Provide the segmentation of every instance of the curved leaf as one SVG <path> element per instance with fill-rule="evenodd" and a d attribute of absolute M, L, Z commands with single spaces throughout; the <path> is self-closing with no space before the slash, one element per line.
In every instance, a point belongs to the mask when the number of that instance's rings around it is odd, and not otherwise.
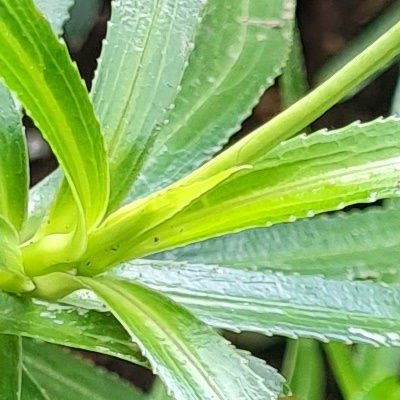
<path fill-rule="evenodd" d="M 58 399 L 69 400 L 84 399 L 109 400 L 113 398 L 135 400 L 144 399 L 144 397 L 130 385 L 112 374 L 86 360 L 81 359 L 57 347 L 48 344 L 24 340 L 23 345 L 23 356 L 24 378 L 22 394 L 22 399 L 31 400 L 45 400 Z M 42 396 L 38 398 L 32 396 L 32 390 L 36 390 Z"/>
<path fill-rule="evenodd" d="M 21 338 L 17 336 L 6 335 L 0 334 L 0 368 L 1 372 L 0 377 L 0 393 L 3 398 L 9 400 L 21 400 L 22 361 L 22 351 Z"/>
<path fill-rule="evenodd" d="M 41 301 L 31 301 L 27 298 L 13 296 L 0 291 L 0 334 L 19 335 L 71 347 L 92 351 L 117 357 L 137 364 L 146 365 L 146 362 L 137 348 L 123 329 L 112 316 L 103 312 L 90 311 L 86 309 Z"/>
<path fill-rule="evenodd" d="M 360 343 L 384 346 L 400 346 L 400 287 L 390 287 L 379 283 L 340 281 L 313 276 L 294 276 L 272 273 L 233 269 L 207 265 L 146 260 L 137 261 L 108 272 L 113 276 L 146 285 L 160 292 L 188 309 L 205 322 L 215 327 L 238 331 L 252 331 L 270 335 L 281 335 L 293 338 L 302 337 L 317 339 L 323 341 L 336 340 L 348 343 Z M 83 306 L 85 301 L 78 303 Z"/>
<path fill-rule="evenodd" d="M 210 0 L 195 41 L 195 48 L 189 60 L 189 65 L 181 82 L 182 88 L 174 101 L 173 108 L 166 116 L 153 147 L 148 150 L 148 154 L 139 178 L 130 191 L 127 201 L 152 192 L 168 185 L 190 172 L 212 157 L 228 140 L 231 135 L 240 129 L 241 123 L 248 117 L 264 91 L 273 84 L 274 80 L 280 73 L 287 57 L 291 40 L 295 6 L 295 0 L 235 0 Z"/>
<path fill-rule="evenodd" d="M 114 208 L 120 203 L 137 174 L 149 145 L 159 133 L 155 128 L 156 123 L 161 122 L 166 108 L 170 105 L 178 89 L 193 43 L 193 38 L 205 1 L 201 0 L 153 0 L 144 2 L 139 0 L 123 0 L 112 3 L 112 17 L 92 92 L 92 96 L 97 114 L 103 128 L 110 161 L 111 185 L 110 209 Z"/>
<path fill-rule="evenodd" d="M 17 3 L 10 0 L 3 0 L 0 5 L 0 43 L 2 50 L 0 57 L 0 74 L 6 84 L 17 96 L 44 136 L 48 140 L 64 171 L 75 199 L 82 207 L 89 227 L 95 225 L 102 217 L 107 206 L 108 194 L 108 175 L 106 158 L 99 127 L 85 89 L 76 69 L 70 61 L 66 48 L 57 40 L 46 21 L 34 7 L 31 0 L 22 0 Z"/>
<path fill-rule="evenodd" d="M 197 320 L 187 311 L 156 292 L 136 284 L 109 278 L 76 278 L 102 298 L 141 349 L 150 362 L 154 372 L 158 374 L 172 395 L 178 400 L 231 399 L 236 398 L 253 400 L 260 399 L 277 399 L 282 389 L 282 379 L 276 372 L 260 362 L 255 369 L 249 366 L 249 360 L 241 356 L 221 337 L 211 329 Z"/>
<path fill-rule="evenodd" d="M 0 215 L 13 225 L 16 230 L 20 229 L 24 220 L 26 211 L 28 188 L 28 164 L 27 151 L 24 133 L 21 120 L 21 115 L 18 109 L 10 95 L 4 87 L 0 85 L 0 186 Z"/>

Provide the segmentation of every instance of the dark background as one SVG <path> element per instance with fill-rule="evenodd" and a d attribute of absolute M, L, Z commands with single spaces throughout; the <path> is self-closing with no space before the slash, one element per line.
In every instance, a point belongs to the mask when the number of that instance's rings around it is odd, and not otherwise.
<path fill-rule="evenodd" d="M 304 50 L 309 82 L 313 82 L 317 72 L 328 59 L 343 49 L 350 40 L 355 37 L 384 10 L 396 1 L 390 0 L 298 0 L 298 21 Z M 393 91 L 398 75 L 397 67 L 392 67 L 375 81 L 350 100 L 335 107 L 314 124 L 314 128 L 324 127 L 329 128 L 339 127 L 356 120 L 367 121 L 388 114 Z M 96 61 L 101 49 L 101 42 L 104 37 L 110 8 L 110 0 L 105 1 L 86 42 L 78 52 L 71 49 L 73 58 L 77 61 L 80 70 L 89 87 L 96 65 Z M 238 345 L 249 349 L 256 355 L 263 358 L 280 369 L 284 346 L 284 340 L 272 340 L 256 335 L 239 335 L 227 334 L 232 341 Z M 31 153 L 31 180 L 33 185 L 56 167 L 56 163 L 48 149 L 42 142 L 29 121 L 26 122 Z M 103 356 L 86 354 L 100 364 L 114 371 L 145 389 L 151 384 L 152 376 L 149 371 L 118 360 Z M 254 111 L 253 115 L 246 121 L 239 135 L 243 135 L 280 111 L 279 89 L 275 87 L 268 90 Z M 334 380 L 330 376 L 326 393 L 326 399 L 337 400 L 341 398 L 334 384 Z"/>

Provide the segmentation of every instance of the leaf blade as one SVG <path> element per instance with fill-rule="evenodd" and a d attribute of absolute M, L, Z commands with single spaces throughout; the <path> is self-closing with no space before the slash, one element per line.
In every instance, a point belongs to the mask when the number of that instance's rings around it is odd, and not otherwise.
<path fill-rule="evenodd" d="M 82 359 L 67 352 L 65 350 L 49 344 L 24 340 L 24 355 L 23 359 L 25 374 L 28 372 L 42 391 L 47 394 L 47 399 L 62 399 L 66 400 L 83 399 L 109 400 L 111 398 L 137 400 L 145 398 L 129 384 L 116 376 L 96 366 L 87 360 Z M 29 399 L 29 392 L 25 399 Z"/>
<path fill-rule="evenodd" d="M 245 399 L 267 398 L 272 399 L 277 398 L 282 388 L 282 381 L 273 371 L 262 364 L 263 373 L 271 379 L 267 387 L 261 377 L 249 371 L 248 366 L 228 344 L 214 332 L 191 316 L 188 312 L 154 292 L 136 284 L 105 278 L 76 278 L 86 286 L 92 289 L 102 298 L 131 335 L 136 340 L 152 366 L 176 399 L 231 399 L 233 394 Z M 226 361 L 237 360 L 238 372 L 227 368 Z"/>
<path fill-rule="evenodd" d="M 51 31 L 50 27 L 35 8 L 30 0 L 23 0 L 17 4 L 5 0 L 0 7 L 1 24 L 0 35 L 1 44 L 4 50 L 0 59 L 0 72 L 8 87 L 15 93 L 50 144 L 64 170 L 73 193 L 84 209 L 88 226 L 97 223 L 104 213 L 108 196 L 108 175 L 106 159 L 99 127 L 84 87 L 76 70 L 71 63 L 64 46 L 58 42 Z M 26 46 L 27 40 L 33 46 Z M 41 40 L 35 40 L 40 36 Z"/>

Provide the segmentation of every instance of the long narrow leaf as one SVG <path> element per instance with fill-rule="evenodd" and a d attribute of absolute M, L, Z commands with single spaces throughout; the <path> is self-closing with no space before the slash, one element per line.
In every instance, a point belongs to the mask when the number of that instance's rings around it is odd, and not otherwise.
<path fill-rule="evenodd" d="M 159 259 L 182 261 L 203 264 L 218 265 L 231 268 L 254 269 L 261 271 L 273 271 L 351 279 L 369 277 L 378 278 L 383 275 L 396 273 L 400 254 L 400 234 L 398 229 L 400 222 L 400 211 L 394 208 L 388 209 L 375 207 L 360 211 L 342 212 L 327 216 L 319 216 L 289 224 L 279 224 L 269 228 L 254 229 L 205 241 L 153 256 Z"/>
<path fill-rule="evenodd" d="M 215 332 L 197 320 L 187 311 L 159 294 L 140 285 L 109 278 L 77 278 L 86 286 L 96 292 L 105 302 L 139 346 L 149 360 L 154 372 L 158 374 L 172 395 L 178 400 L 229 399 L 276 399 L 282 389 L 282 380 L 276 372 L 260 362 L 255 365 L 245 357 L 240 356 L 228 343 Z"/>
<path fill-rule="evenodd" d="M 193 38 L 204 4 L 204 0 L 161 0 L 141 1 L 124 0 L 112 3 L 112 17 L 93 88 L 92 96 L 96 111 L 103 128 L 110 158 L 111 184 L 110 209 L 114 208 L 120 203 L 136 176 L 149 145 L 158 131 L 154 131 L 155 125 L 162 122 L 165 110 L 172 102 L 176 94 L 193 45 Z"/>
<path fill-rule="evenodd" d="M 21 400 L 22 363 L 22 351 L 21 338 L 17 336 L 5 335 L 0 334 L 0 394 L 2 398 L 9 400 Z"/>
<path fill-rule="evenodd" d="M 105 400 L 116 399 L 139 400 L 145 397 L 126 382 L 98 367 L 73 355 L 68 353 L 57 347 L 48 344 L 24 340 L 23 343 L 23 356 L 24 378 L 22 394 L 22 399 L 32 400 L 33 398 L 29 389 L 30 385 L 25 386 L 26 380 L 30 381 L 42 395 L 41 400 L 60 399 L 65 400 L 88 399 Z"/>
<path fill-rule="evenodd" d="M 182 88 L 175 100 L 173 109 L 165 116 L 165 125 L 161 127 L 154 145 L 149 151 L 139 179 L 133 186 L 128 196 L 127 201 L 166 186 L 190 172 L 212 157 L 228 140 L 231 135 L 240 129 L 241 123 L 248 117 L 264 91 L 273 84 L 275 78 L 279 75 L 286 60 L 291 42 L 295 5 L 294 0 L 217 0 L 209 0 L 206 12 L 195 41 L 195 48 L 189 60 L 189 65 L 181 82 Z"/>
<path fill-rule="evenodd" d="M 276 334 L 294 338 L 301 337 L 313 338 L 324 341 L 335 340 L 351 343 L 400 346 L 400 288 L 375 283 L 340 281 L 311 276 L 288 276 L 281 274 L 232 269 L 216 266 L 144 260 L 129 264 L 110 272 L 113 276 L 147 285 L 186 307 L 203 321 L 213 326 L 235 331 L 248 330 L 270 335 Z"/>
<path fill-rule="evenodd" d="M 2 50 L 0 57 L 0 75 L 10 89 L 16 93 L 20 101 L 50 144 L 64 171 L 77 202 L 82 205 L 89 227 L 96 224 L 102 217 L 107 206 L 108 194 L 108 172 L 101 134 L 85 89 L 79 77 L 77 70 L 70 61 L 66 48 L 57 40 L 48 24 L 34 7 L 31 0 L 22 0 L 17 2 L 5 0 L 0 3 L 0 43 Z"/>
<path fill-rule="evenodd" d="M 0 291 L 0 334 L 18 335 L 46 341 L 52 343 L 102 353 L 123 359 L 137 364 L 146 365 L 146 362 L 137 348 L 123 329 L 112 316 L 103 312 L 91 311 L 77 307 L 39 301 L 32 301 L 26 298 L 15 297 Z"/>

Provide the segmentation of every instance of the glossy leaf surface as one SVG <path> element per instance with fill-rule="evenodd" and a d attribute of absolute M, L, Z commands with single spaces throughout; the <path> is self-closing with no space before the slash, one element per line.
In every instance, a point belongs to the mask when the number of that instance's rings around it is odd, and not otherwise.
<path fill-rule="evenodd" d="M 259 360 L 239 355 L 232 346 L 214 331 L 196 319 L 187 311 L 156 292 L 139 285 L 120 280 L 105 278 L 94 279 L 90 278 L 80 278 L 81 282 L 101 297 L 138 345 L 150 363 L 154 372 L 158 374 L 174 398 L 179 400 L 228 399 L 236 398 L 245 399 L 276 399 L 282 389 L 282 380 L 278 374 Z"/>
<path fill-rule="evenodd" d="M 212 0 L 207 3 L 205 15 L 195 40 L 195 48 L 189 60 L 189 65 L 181 82 L 182 88 L 174 101 L 173 108 L 167 115 L 153 146 L 149 151 L 139 178 L 129 193 L 128 199 L 143 195 L 166 186 L 190 172 L 212 157 L 228 140 L 231 135 L 239 130 L 242 122 L 248 117 L 264 91 L 273 84 L 274 80 L 280 73 L 287 57 L 291 41 L 295 4 L 294 0 L 273 0 L 266 2 L 262 0 Z"/>
<path fill-rule="evenodd" d="M 24 339 L 23 346 L 23 358 L 24 378 L 22 394 L 22 400 L 50 400 L 55 399 L 72 400 L 83 399 L 104 400 L 119 399 L 140 400 L 145 398 L 130 385 L 111 373 L 94 365 L 91 361 L 81 359 L 56 346 Z M 37 392 L 36 396 L 31 393 Z"/>
<path fill-rule="evenodd" d="M 165 109 L 171 104 L 178 89 L 193 43 L 193 38 L 204 4 L 204 0 L 153 0 L 144 2 L 139 0 L 124 0 L 112 3 L 112 16 L 92 92 L 92 97 L 98 117 L 102 125 L 110 159 L 111 177 L 111 190 L 110 209 L 114 208 L 120 203 L 138 172 L 148 147 L 158 132 L 154 130 L 156 124 L 162 122 Z"/>
<path fill-rule="evenodd" d="M 400 346 L 400 337 L 398 333 L 400 325 L 400 289 L 377 283 L 341 281 L 312 276 L 293 276 L 280 274 L 185 263 L 161 262 L 145 260 L 129 264 L 108 273 L 121 278 L 141 283 L 161 292 L 188 309 L 206 323 L 216 327 L 237 331 L 253 331 L 270 335 L 275 334 L 294 338 L 301 337 L 313 338 L 324 341 L 335 340 L 368 344 Z"/>
<path fill-rule="evenodd" d="M 36 300 L 32 303 L 28 298 L 21 298 L 0 292 L 0 333 L 18 335 L 46 341 L 52 343 L 106 354 L 145 366 L 146 362 L 127 334 L 111 315 L 103 312 L 98 312 L 55 303 L 49 303 Z"/>
<path fill-rule="evenodd" d="M 398 229 L 400 222 L 400 211 L 394 208 L 388 209 L 375 207 L 360 211 L 352 211 L 345 213 L 339 213 L 329 216 L 325 215 L 288 224 L 280 224 L 267 228 L 254 229 L 205 241 L 154 256 L 161 259 L 193 262 L 203 264 L 217 264 L 228 268 L 251 269 L 259 271 L 271 271 L 293 273 L 351 279 L 356 278 L 375 277 L 396 272 L 400 253 L 400 235 Z"/>
<path fill-rule="evenodd" d="M 22 0 L 17 3 L 9 0 L 3 0 L 0 5 L 0 42 L 2 49 L 0 57 L 0 74 L 8 87 L 14 92 L 51 146 L 59 161 L 67 178 L 76 201 L 82 205 L 89 227 L 96 224 L 102 216 L 107 205 L 108 193 L 108 170 L 100 130 L 84 86 L 79 77 L 77 70 L 70 61 L 66 48 L 57 40 L 48 24 L 35 8 L 30 0 Z"/>

